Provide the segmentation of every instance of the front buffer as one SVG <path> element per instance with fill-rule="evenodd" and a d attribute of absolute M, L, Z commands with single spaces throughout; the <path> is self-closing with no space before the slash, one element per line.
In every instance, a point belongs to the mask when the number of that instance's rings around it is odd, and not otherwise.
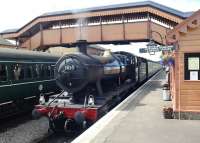
<path fill-rule="evenodd" d="M 87 128 L 88 127 L 94 123 L 98 118 L 98 107 L 85 107 L 82 105 L 65 104 L 65 105 L 58 104 L 54 106 L 54 105 L 51 104 L 50 106 L 46 105 L 36 105 L 35 108 L 32 113 L 33 113 L 33 117 L 36 118 L 43 116 L 47 117 L 49 120 L 49 129 L 55 132 L 66 131 L 66 132 L 71 131 L 76 131 Z"/>

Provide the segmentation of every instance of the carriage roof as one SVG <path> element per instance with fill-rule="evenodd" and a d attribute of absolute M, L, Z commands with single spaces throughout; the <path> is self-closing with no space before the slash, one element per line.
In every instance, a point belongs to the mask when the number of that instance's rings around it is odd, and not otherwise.
<path fill-rule="evenodd" d="M 7 61 L 12 60 L 45 60 L 54 61 L 59 59 L 57 58 L 61 57 L 57 55 L 44 52 L 32 51 L 18 49 L 4 48 L 0 48 L 0 59 L 3 60 L 9 60 Z"/>

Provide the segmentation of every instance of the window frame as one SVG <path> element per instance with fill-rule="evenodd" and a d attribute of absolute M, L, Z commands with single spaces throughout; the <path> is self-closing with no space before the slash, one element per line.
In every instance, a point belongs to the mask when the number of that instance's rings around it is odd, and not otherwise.
<path fill-rule="evenodd" d="M 24 63 L 20 63 L 16 62 L 17 63 L 11 63 L 10 66 L 11 73 L 11 77 L 10 77 L 12 82 L 16 83 L 27 80 L 25 78 L 25 64 Z M 22 67 L 23 71 L 22 70 L 23 75 L 23 79 L 22 77 L 21 79 L 19 74 L 19 79 L 15 79 L 14 70 L 14 65 L 18 65 L 16 64 L 21 65 L 22 65 L 23 69 Z M 21 71 L 20 70 L 20 72 L 21 72 Z"/>
<path fill-rule="evenodd" d="M 184 53 L 184 81 L 200 81 L 200 53 Z M 199 59 L 199 70 L 189 70 L 188 67 L 188 59 L 191 58 L 192 58 L 195 57 L 193 58 L 198 57 Z M 192 71 L 197 71 L 198 73 L 198 80 L 190 80 L 190 72 Z"/>
<path fill-rule="evenodd" d="M 6 73 L 5 77 L 6 75 L 6 80 L 0 80 L 0 85 L 4 84 L 9 82 L 8 69 L 8 65 L 6 63 L 0 62 L 0 65 L 4 65 L 5 67 L 5 75 Z"/>

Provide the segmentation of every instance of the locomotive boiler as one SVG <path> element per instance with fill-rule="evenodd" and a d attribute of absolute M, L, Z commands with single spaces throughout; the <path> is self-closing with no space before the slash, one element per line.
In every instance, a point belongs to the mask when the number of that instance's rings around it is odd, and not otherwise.
<path fill-rule="evenodd" d="M 95 96 L 90 92 L 94 92 L 96 97 L 97 96 L 103 96 L 104 92 L 107 92 L 108 88 L 108 85 L 111 89 L 113 87 L 111 86 L 116 86 L 123 83 L 125 80 L 129 79 L 129 80 L 133 79 L 132 76 L 128 76 L 127 72 L 128 67 L 126 66 L 129 66 L 129 70 L 131 69 L 130 65 L 132 65 L 132 74 L 134 71 L 134 58 L 132 57 L 126 57 L 126 59 L 122 60 L 123 59 L 122 55 L 116 54 L 111 53 L 108 49 L 101 55 L 88 55 L 84 49 L 85 52 L 67 55 L 64 56 L 57 62 L 55 71 L 56 79 L 57 84 L 64 90 L 71 94 L 74 100 L 74 102 L 80 100 L 80 98 L 85 98 L 82 96 L 87 96 L 82 93 L 93 95 L 91 96 Z M 79 47 L 82 48 L 86 48 L 84 47 Z"/>
<path fill-rule="evenodd" d="M 73 54 L 66 55 L 59 59 L 55 67 L 55 77 L 57 85 L 63 90 L 63 92 L 49 99 L 49 101 L 36 106 L 34 111 L 38 114 L 49 117 L 49 126 L 52 131 L 66 130 L 64 131 L 78 129 L 89 126 L 97 120 L 123 99 L 126 97 L 128 92 L 136 88 L 154 74 L 160 69 L 160 65 L 158 63 L 152 62 L 142 58 L 134 56 L 134 55 L 127 52 L 117 52 L 113 53 L 108 50 L 106 50 L 97 54 L 91 54 L 87 53 L 87 43 L 84 41 L 79 41 L 78 46 L 80 52 Z"/>

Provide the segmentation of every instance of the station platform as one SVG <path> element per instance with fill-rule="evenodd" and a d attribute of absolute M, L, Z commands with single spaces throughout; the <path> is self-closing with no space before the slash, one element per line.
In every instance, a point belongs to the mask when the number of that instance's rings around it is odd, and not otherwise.
<path fill-rule="evenodd" d="M 200 126 L 200 121 L 194 120 L 188 120 L 166 119 L 163 118 L 162 110 L 163 106 L 170 106 L 171 102 L 165 101 L 162 100 L 162 85 L 165 81 L 165 75 L 162 71 L 158 73 L 138 89 L 133 93 L 126 99 L 106 115 L 99 120 L 91 127 L 73 141 L 71 143 L 200 143 L 200 131 L 199 124 Z"/>

